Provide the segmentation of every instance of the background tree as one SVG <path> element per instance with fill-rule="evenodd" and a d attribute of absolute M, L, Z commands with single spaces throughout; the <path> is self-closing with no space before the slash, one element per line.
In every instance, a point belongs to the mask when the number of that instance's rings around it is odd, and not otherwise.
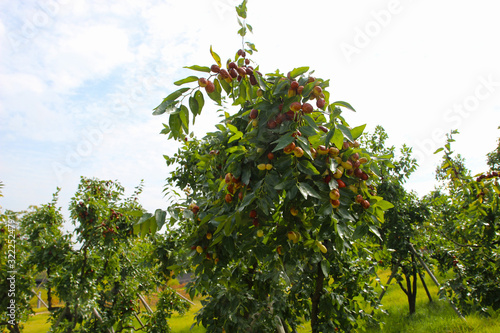
<path fill-rule="evenodd" d="M 23 322 L 27 320 L 32 312 L 29 303 L 34 294 L 31 290 L 34 285 L 33 273 L 30 265 L 25 264 L 27 259 L 27 247 L 19 226 L 18 213 L 10 211 L 2 211 L 0 205 L 0 307 L 2 311 L 0 314 L 0 328 L 6 328 L 9 332 L 13 332 L 17 333 L 21 331 Z M 1 190 L 4 184 L 0 182 L 0 196 L 2 196 Z"/>
<path fill-rule="evenodd" d="M 485 312 L 489 309 L 498 310 L 500 306 L 499 270 L 500 266 L 500 242 L 499 203 L 500 187 L 498 183 L 498 172 L 492 171 L 481 173 L 473 177 L 463 165 L 462 160 L 457 158 L 451 148 L 453 137 L 457 132 L 453 131 L 448 137 L 448 143 L 436 152 L 443 152 L 443 161 L 441 167 L 445 176 L 446 187 L 429 197 L 432 209 L 431 221 L 440 236 L 440 241 L 435 244 L 435 257 L 439 262 L 439 266 L 443 272 L 453 271 L 453 277 L 447 280 L 442 291 L 452 298 L 463 310 L 468 311 L 477 310 Z M 488 156 L 493 156 L 495 152 L 491 152 Z"/>
<path fill-rule="evenodd" d="M 398 156 L 392 159 L 392 164 L 383 165 L 380 171 L 381 176 L 377 183 L 377 193 L 395 206 L 386 212 L 384 222 L 381 228 L 381 232 L 384 248 L 389 251 L 390 260 L 392 271 L 401 289 L 407 296 L 410 315 L 416 312 L 417 279 L 422 272 L 417 264 L 417 260 L 413 251 L 413 243 L 419 248 L 426 245 L 419 242 L 419 232 L 428 214 L 428 210 L 425 204 L 420 200 L 416 194 L 405 189 L 404 183 L 417 168 L 416 160 L 411 155 L 411 148 L 404 145 L 399 151 Z M 381 126 L 377 126 L 372 134 L 368 134 L 364 136 L 363 144 L 376 154 L 387 157 L 395 155 L 397 149 L 393 146 L 386 146 L 387 134 Z"/>
<path fill-rule="evenodd" d="M 62 228 L 64 220 L 59 207 L 57 209 L 57 203 L 59 190 L 53 195 L 53 199 L 49 204 L 45 204 L 40 207 L 32 207 L 31 210 L 24 214 L 20 222 L 22 232 L 26 239 L 27 245 L 29 249 L 26 265 L 33 265 L 35 273 L 46 273 L 47 302 L 50 311 L 52 308 L 52 276 L 57 273 L 58 268 L 61 267 L 65 257 L 71 252 L 71 244 L 70 235 L 63 234 Z"/>

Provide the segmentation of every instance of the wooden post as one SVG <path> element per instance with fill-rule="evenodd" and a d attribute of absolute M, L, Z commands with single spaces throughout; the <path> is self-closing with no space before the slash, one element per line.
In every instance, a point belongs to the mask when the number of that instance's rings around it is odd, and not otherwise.
<path fill-rule="evenodd" d="M 38 304 L 41 303 L 48 309 L 49 308 L 47 304 L 45 303 L 41 297 L 41 291 L 39 296 L 39 294 L 37 294 L 32 288 L 32 291 L 38 299 Z M 40 307 L 39 305 L 38 307 Z"/>
<path fill-rule="evenodd" d="M 438 282 L 436 278 L 433 274 L 420 256 L 416 251 L 413 246 L 414 245 L 410 243 L 410 248 L 412 251 L 416 256 L 420 263 L 424 268 L 427 272 L 433 281 L 436 285 L 436 286 L 440 287 L 440 283 Z M 455 305 L 452 302 L 452 301 L 445 296 L 456 313 L 457 315 L 465 321 L 466 320 Z"/>
<path fill-rule="evenodd" d="M 151 313 L 153 313 L 153 311 L 150 307 L 149 305 L 145 300 L 142 295 L 138 293 L 139 294 L 137 294 L 143 304 L 148 312 Z"/>
<path fill-rule="evenodd" d="M 418 273 L 421 280 L 423 286 L 425 290 L 430 302 L 433 302 L 432 298 L 428 289 L 425 282 L 421 272 L 419 271 L 421 270 L 417 270 Z"/>
<path fill-rule="evenodd" d="M 386 286 L 388 286 L 396 274 L 399 267 L 399 264 L 395 264 L 397 265 L 393 265 L 393 270 L 392 268 L 391 274 L 386 284 Z M 379 297 L 379 301 L 381 301 L 387 289 L 387 287 L 384 287 L 382 284 L 382 291 Z"/>

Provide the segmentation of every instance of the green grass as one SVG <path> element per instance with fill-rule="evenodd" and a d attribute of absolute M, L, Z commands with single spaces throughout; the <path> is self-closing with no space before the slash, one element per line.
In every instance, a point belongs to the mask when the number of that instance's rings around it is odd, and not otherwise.
<path fill-rule="evenodd" d="M 488 318 L 476 314 L 465 316 L 466 320 L 459 318 L 447 301 L 439 300 L 437 294 L 438 288 L 427 275 L 425 280 L 434 302 L 430 302 L 420 281 L 418 285 L 416 313 L 409 316 L 407 297 L 394 280 L 389 287 L 382 300 L 383 307 L 389 315 L 377 314 L 377 318 L 384 323 L 382 330 L 378 327 L 362 327 L 369 333 L 381 332 L 386 333 L 406 332 L 437 333 L 460 333 L 464 332 L 485 333 L 495 333 L 500 332 L 500 317 Z M 195 326 L 190 330 L 193 323 L 195 314 L 201 307 L 200 300 L 195 300 L 189 311 L 183 316 L 176 314 L 168 321 L 173 333 L 202 333 L 206 331 L 203 327 Z M 46 323 L 49 314 L 39 314 L 31 317 L 26 324 L 23 332 L 32 333 L 47 332 L 50 324 Z M 379 272 L 380 281 L 386 284 L 390 271 Z M 307 333 L 311 332 L 309 324 L 307 323 L 302 327 L 298 329 L 298 333 Z"/>

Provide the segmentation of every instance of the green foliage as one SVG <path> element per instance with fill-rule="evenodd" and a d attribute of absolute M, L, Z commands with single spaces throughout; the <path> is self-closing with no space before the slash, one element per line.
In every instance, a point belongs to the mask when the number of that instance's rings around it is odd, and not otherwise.
<path fill-rule="evenodd" d="M 435 192 L 427 197 L 432 207 L 431 225 L 438 231 L 438 236 L 433 243 L 434 257 L 439 262 L 439 266 L 444 273 L 452 269 L 454 275 L 444 285 L 442 292 L 448 296 L 465 311 L 479 310 L 486 313 L 489 307 L 497 311 L 500 307 L 500 291 L 498 287 L 500 283 L 500 223 L 499 219 L 500 189 L 498 182 L 498 173 L 494 171 L 479 174 L 472 177 L 460 158 L 455 157 L 451 148 L 455 131 L 449 135 L 447 144 L 439 151 L 443 151 L 442 173 L 446 182 L 444 189 Z"/>
<path fill-rule="evenodd" d="M 295 328 L 303 319 L 310 320 L 314 332 L 356 328 L 359 317 L 370 320 L 371 316 L 360 310 L 359 301 L 368 302 L 377 308 L 377 297 L 368 282 L 374 263 L 366 236 L 370 234 L 378 235 L 385 211 L 393 206 L 374 192 L 381 167 L 389 162 L 390 156 L 376 156 L 367 148 L 361 147 L 356 139 L 362 135 L 365 125 L 351 128 L 342 115 L 341 107 L 354 110 L 347 102 L 330 102 L 329 81 L 314 77 L 307 66 L 295 68 L 286 75 L 278 71 L 263 75 L 248 56 L 256 51 L 254 44 L 242 42 L 246 46 L 223 66 L 219 55 L 211 48 L 210 53 L 215 63 L 211 66 L 190 66 L 194 71 L 211 72 L 207 77 L 198 79 L 198 86 L 186 87 L 171 94 L 166 99 L 175 109 L 161 133 L 183 142 L 182 146 L 173 157 L 165 156 L 167 165 L 176 166 L 167 180 L 166 193 L 174 187 L 183 190 L 186 196 L 178 195 L 168 211 L 171 220 L 166 225 L 178 228 L 186 262 L 169 267 L 178 270 L 193 270 L 195 277 L 189 288 L 191 295 L 200 294 L 206 297 L 196 320 L 211 332 L 241 332 L 245 331 L 274 332 L 281 326 Z M 188 115 L 198 116 L 204 105 L 203 91 L 213 101 L 227 110 L 233 105 L 237 109 L 234 113 L 224 112 L 224 119 L 202 139 L 190 138 Z M 239 18 L 246 19 L 246 1 L 236 8 Z M 242 37 L 251 29 L 247 22 L 239 20 Z M 190 76 L 176 82 L 185 85 L 195 80 Z M 164 109 L 165 100 L 154 113 Z"/>

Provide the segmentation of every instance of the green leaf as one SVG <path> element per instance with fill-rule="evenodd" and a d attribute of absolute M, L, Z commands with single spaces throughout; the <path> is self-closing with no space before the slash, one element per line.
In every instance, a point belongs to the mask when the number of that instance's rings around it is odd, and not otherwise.
<path fill-rule="evenodd" d="M 242 211 L 251 203 L 256 199 L 255 194 L 255 192 L 252 192 L 244 196 L 238 209 L 238 211 Z"/>
<path fill-rule="evenodd" d="M 179 80 L 175 82 L 174 81 L 174 85 L 180 86 L 180 85 L 192 82 L 198 81 L 198 77 L 194 76 L 190 76 L 184 79 L 180 80 Z"/>
<path fill-rule="evenodd" d="M 374 206 L 377 206 L 384 210 L 387 210 L 393 208 L 394 206 L 391 202 L 384 200 L 379 200 L 381 201 L 376 202 Z"/>
<path fill-rule="evenodd" d="M 212 46 L 210 46 L 210 52 L 213 58 L 216 62 L 219 67 L 223 66 L 221 65 L 221 61 L 220 57 L 217 53 L 213 51 Z M 209 71 L 210 73 L 210 68 L 207 67 Z"/>
<path fill-rule="evenodd" d="M 222 89 L 218 79 L 216 79 L 215 78 L 214 83 L 215 88 L 213 92 L 208 94 L 209 97 L 219 105 L 222 105 L 221 94 Z"/>
<path fill-rule="evenodd" d="M 284 135 L 277 140 L 273 142 L 277 144 L 273 150 L 272 152 L 285 148 L 287 146 L 295 140 L 295 138 L 290 135 Z"/>
<path fill-rule="evenodd" d="M 320 266 L 321 264 L 321 268 L 325 277 L 328 277 L 329 275 L 330 264 L 329 263 L 327 260 L 322 260 Z"/>
<path fill-rule="evenodd" d="M 174 138 L 178 138 L 180 136 L 181 130 L 181 120 L 179 116 L 179 107 L 175 112 L 170 115 L 169 120 L 169 126 Z"/>
<path fill-rule="evenodd" d="M 194 96 L 198 103 L 198 115 L 201 114 L 202 108 L 203 110 L 204 102 L 204 98 L 202 92 L 199 90 L 197 90 L 194 95 Z"/>
<path fill-rule="evenodd" d="M 184 129 L 185 133 L 188 133 L 189 131 L 189 112 L 188 108 L 184 105 L 181 105 L 179 115 L 183 129 Z"/>
<path fill-rule="evenodd" d="M 194 116 L 195 116 L 198 115 L 201 110 L 199 109 L 199 105 L 197 100 L 194 96 L 190 96 L 189 101 L 189 107 L 193 115 Z M 193 123 L 194 121 L 194 117 L 193 118 Z"/>
<path fill-rule="evenodd" d="M 172 100 L 168 100 L 164 99 L 162 103 L 160 105 L 153 109 L 154 110 L 153 115 L 160 115 L 168 111 L 169 112 L 174 109 L 176 108 L 176 106 L 179 102 L 180 101 Z"/>
<path fill-rule="evenodd" d="M 337 106 L 341 106 L 349 109 L 355 112 L 357 111 L 348 103 L 343 101 L 338 101 L 331 104 L 332 105 Z"/>
<path fill-rule="evenodd" d="M 317 130 L 319 130 L 319 128 L 315 121 L 311 116 L 307 115 L 303 115 L 302 118 L 306 120 L 306 121 L 309 125 L 310 126 Z"/>
<path fill-rule="evenodd" d="M 161 104 L 154 109 L 153 115 L 158 115 L 162 114 L 167 111 L 173 110 L 178 102 L 179 101 L 174 101 L 178 98 L 183 94 L 189 90 L 191 88 L 182 88 L 175 91 L 170 94 L 163 100 Z"/>
<path fill-rule="evenodd" d="M 369 227 L 370 231 L 374 234 L 381 240 L 382 240 L 382 238 L 380 234 L 379 229 L 374 225 L 370 225 Z"/>
<path fill-rule="evenodd" d="M 302 182 L 297 184 L 298 189 L 305 199 L 309 196 L 321 199 L 321 196 L 307 183 Z"/>
<path fill-rule="evenodd" d="M 350 129 L 345 126 L 341 124 L 337 124 L 336 126 L 344 135 L 344 137 L 347 137 L 351 142 L 354 141 L 353 136 L 352 137 Z"/>
<path fill-rule="evenodd" d="M 268 89 L 268 85 L 267 84 L 261 75 L 255 70 L 254 71 L 254 75 L 260 88 L 264 91 L 266 91 Z"/>
<path fill-rule="evenodd" d="M 165 224 L 166 216 L 166 211 L 159 209 L 158 208 L 155 212 L 155 220 L 157 225 L 157 229 L 160 230 L 163 226 Z"/>
<path fill-rule="evenodd" d="M 230 143 L 236 140 L 242 139 L 240 138 L 244 135 L 243 134 L 242 132 L 238 132 L 236 133 L 232 136 L 230 138 L 228 141 L 228 143 Z"/>
<path fill-rule="evenodd" d="M 305 66 L 304 67 L 300 67 L 293 69 L 290 73 L 290 77 L 293 78 L 294 78 L 305 73 L 309 70 L 309 67 Z"/>
<path fill-rule="evenodd" d="M 342 149 L 343 144 L 344 140 L 344 136 L 340 130 L 335 129 L 332 140 L 331 140 L 333 143 L 339 150 Z"/>
<path fill-rule="evenodd" d="M 351 134 L 353 139 L 355 140 L 362 135 L 363 132 L 366 126 L 366 124 L 355 127 L 351 130 Z"/>
<path fill-rule="evenodd" d="M 209 67 L 203 66 L 194 65 L 192 66 L 184 66 L 183 68 L 191 69 L 192 70 L 199 71 L 203 72 L 210 73 L 210 70 L 211 71 Z"/>
<path fill-rule="evenodd" d="M 235 7 L 236 9 L 237 15 L 242 18 L 245 19 L 247 18 L 247 8 L 246 3 L 247 5 L 247 0 L 244 0 L 241 4 Z"/>
<path fill-rule="evenodd" d="M 439 148 L 433 153 L 436 154 L 444 150 L 444 148 L 442 147 L 440 148 Z"/>
<path fill-rule="evenodd" d="M 300 160 L 297 166 L 300 172 L 310 175 L 319 175 L 320 173 L 313 165 L 309 160 Z"/>

